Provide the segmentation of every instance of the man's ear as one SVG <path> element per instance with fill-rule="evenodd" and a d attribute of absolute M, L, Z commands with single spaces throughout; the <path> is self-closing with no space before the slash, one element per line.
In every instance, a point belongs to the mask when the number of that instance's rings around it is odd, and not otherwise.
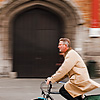
<path fill-rule="evenodd" d="M 65 45 L 67 47 L 68 47 L 66 43 Z"/>
<path fill-rule="evenodd" d="M 68 49 L 70 48 L 66 45 L 68 44 L 65 44 L 66 48 Z"/>

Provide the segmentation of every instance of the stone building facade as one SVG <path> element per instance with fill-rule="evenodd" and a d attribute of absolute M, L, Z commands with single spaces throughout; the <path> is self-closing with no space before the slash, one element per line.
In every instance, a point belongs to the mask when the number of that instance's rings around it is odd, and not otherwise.
<path fill-rule="evenodd" d="M 100 74 L 100 38 L 98 37 L 92 38 L 94 37 L 89 37 L 89 30 L 91 22 L 91 0 L 2 0 L 0 4 L 1 5 L 0 12 L 0 75 L 3 76 L 10 76 L 11 72 L 13 72 L 13 34 L 12 27 L 14 19 L 18 14 L 29 8 L 32 9 L 36 7 L 44 8 L 45 9 L 57 14 L 57 16 L 59 16 L 62 21 L 63 25 L 62 32 L 65 33 L 61 36 L 70 38 L 72 42 L 72 47 L 81 55 L 85 62 L 90 61 L 88 60 L 93 60 L 97 62 L 98 68 L 97 73 Z M 4 3 L 2 2 L 5 1 Z M 85 6 L 87 7 L 84 7 Z"/>

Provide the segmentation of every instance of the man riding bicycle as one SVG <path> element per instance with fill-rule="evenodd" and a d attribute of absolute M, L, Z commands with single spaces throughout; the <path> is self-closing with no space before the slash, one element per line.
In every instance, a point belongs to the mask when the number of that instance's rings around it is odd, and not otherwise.
<path fill-rule="evenodd" d="M 56 71 L 56 73 L 49 78 L 47 78 L 47 83 L 46 81 L 47 86 L 51 81 L 52 83 L 57 82 L 59 81 L 66 76 L 70 77 L 69 78 L 69 81 L 65 83 L 65 85 L 61 87 L 59 91 L 62 96 L 68 100 L 82 100 L 82 96 L 83 94 L 99 87 L 100 87 L 100 84 L 97 83 L 90 79 L 87 68 L 84 62 L 80 56 L 76 51 L 71 48 L 70 44 L 70 40 L 67 38 L 62 38 L 59 40 L 59 44 L 58 47 L 60 51 L 61 52 L 62 52 L 65 59 L 63 63 L 60 68 Z"/>

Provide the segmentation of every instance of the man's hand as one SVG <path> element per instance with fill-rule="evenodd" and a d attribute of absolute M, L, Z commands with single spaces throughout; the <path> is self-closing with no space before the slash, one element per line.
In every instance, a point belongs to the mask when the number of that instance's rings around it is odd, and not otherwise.
<path fill-rule="evenodd" d="M 50 82 L 51 77 L 48 77 L 46 83 L 48 86 L 49 84 L 51 81 Z"/>

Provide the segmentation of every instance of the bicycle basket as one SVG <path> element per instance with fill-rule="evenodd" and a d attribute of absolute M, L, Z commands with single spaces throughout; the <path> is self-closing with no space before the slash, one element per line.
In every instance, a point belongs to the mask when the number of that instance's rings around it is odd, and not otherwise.
<path fill-rule="evenodd" d="M 100 94 L 96 94 L 98 95 L 92 95 L 86 96 L 84 100 L 100 100 Z"/>

